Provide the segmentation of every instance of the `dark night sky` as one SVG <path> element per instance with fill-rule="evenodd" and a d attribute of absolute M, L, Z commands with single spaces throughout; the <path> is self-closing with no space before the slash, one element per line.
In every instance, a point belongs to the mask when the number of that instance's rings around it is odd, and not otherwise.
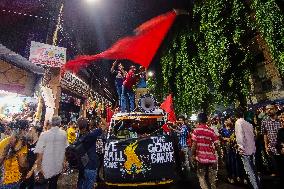
<path fill-rule="evenodd" d="M 132 34 L 133 30 L 142 23 L 158 15 L 176 8 L 184 9 L 188 10 L 190 0 L 99 0 L 91 4 L 86 3 L 85 0 L 65 0 L 63 20 L 63 31 L 59 36 L 59 42 L 58 46 L 62 46 L 67 48 L 67 59 L 74 58 L 74 56 L 81 54 L 93 54 L 101 52 L 109 47 L 120 38 Z M 7 13 L 7 10 L 39 16 L 46 18 L 56 18 L 60 5 L 59 0 L 0 0 L 0 43 L 27 58 L 29 54 L 30 41 L 37 41 L 45 43 L 47 38 L 48 29 L 54 26 L 54 22 L 50 24 L 50 20 L 15 14 L 13 13 Z M 101 82 L 105 77 L 109 81 L 103 81 L 105 87 L 109 88 L 114 94 L 113 86 L 110 82 L 109 70 L 111 65 L 111 61 L 102 61 L 103 65 L 98 63 L 92 69 L 97 73 L 97 77 Z"/>

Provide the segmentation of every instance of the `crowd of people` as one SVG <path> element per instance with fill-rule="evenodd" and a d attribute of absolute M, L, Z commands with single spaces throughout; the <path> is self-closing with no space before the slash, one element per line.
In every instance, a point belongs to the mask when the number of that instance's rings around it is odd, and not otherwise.
<path fill-rule="evenodd" d="M 90 189 L 95 188 L 97 175 L 97 170 L 99 163 L 97 152 L 97 139 L 107 127 L 105 119 L 98 116 L 96 120 L 89 120 L 81 116 L 76 122 L 70 122 L 67 128 L 63 126 L 60 116 L 55 116 L 48 122 L 44 126 L 39 124 L 34 124 L 31 120 L 23 119 L 14 119 L 9 122 L 1 120 L 1 136 L 3 137 L 0 143 L 0 163 L 1 167 L 0 172 L 0 189 L 44 189 L 48 188 L 52 189 L 56 189 L 59 176 L 64 172 L 68 172 L 69 167 L 66 157 L 66 152 L 73 143 L 84 141 L 84 148 L 87 149 L 85 153 L 88 158 L 87 162 L 81 170 L 80 168 L 77 184 L 77 188 L 82 189 Z"/>
<path fill-rule="evenodd" d="M 191 122 L 180 115 L 175 123 L 168 123 L 162 126 L 164 134 L 176 136 L 180 151 L 183 155 L 182 161 L 182 169 L 189 171 L 195 170 L 202 189 L 217 188 L 217 174 L 221 167 L 225 165 L 227 180 L 230 184 L 240 183 L 247 184 L 256 189 L 261 188 L 263 175 L 268 175 L 274 178 L 279 178 L 280 183 L 284 181 L 284 108 L 275 104 L 270 104 L 255 110 L 245 110 L 240 108 L 231 113 L 208 116 L 204 113 L 197 114 L 197 122 Z M 56 116 L 43 125 L 34 122 L 32 113 L 14 116 L 8 121 L 1 120 L 0 163 L 1 167 L 0 176 L 1 180 L 0 188 L 5 189 L 49 188 L 56 189 L 59 175 L 72 169 L 72 165 L 68 159 L 67 155 L 72 146 L 79 146 L 80 142 L 84 141 L 84 146 L 87 150 L 85 154 L 80 154 L 83 160 L 86 155 L 86 161 L 82 160 L 76 188 L 89 189 L 96 187 L 98 169 L 103 157 L 103 145 L 98 145 L 98 139 L 106 130 L 108 125 L 105 119 L 99 114 L 89 120 L 81 116 L 76 122 L 70 122 L 67 126 L 63 125 L 60 117 Z"/>
<path fill-rule="evenodd" d="M 251 110 L 246 110 L 239 108 L 230 114 L 224 115 L 217 115 L 208 116 L 204 113 L 198 114 L 197 124 L 189 124 L 183 116 L 179 116 L 176 124 L 168 123 L 167 127 L 163 128 L 165 132 L 176 134 L 179 140 L 179 149 L 183 152 L 184 160 L 184 168 L 193 170 L 195 169 L 202 189 L 212 188 L 216 188 L 218 168 L 225 166 L 226 170 L 227 181 L 232 184 L 247 184 L 255 189 L 261 188 L 263 176 L 269 175 L 279 181 L 280 187 L 284 180 L 284 118 L 283 107 L 274 104 L 270 104 L 265 107 L 261 107 L 255 111 Z"/>

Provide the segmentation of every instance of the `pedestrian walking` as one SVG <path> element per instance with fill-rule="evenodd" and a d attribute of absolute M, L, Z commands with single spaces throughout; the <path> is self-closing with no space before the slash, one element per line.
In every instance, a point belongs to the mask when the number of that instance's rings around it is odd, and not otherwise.
<path fill-rule="evenodd" d="M 42 187 L 50 189 L 57 189 L 57 183 L 59 176 L 63 169 L 64 160 L 66 147 L 68 146 L 67 135 L 65 131 L 59 128 L 61 124 L 61 118 L 58 116 L 56 116 L 51 119 L 51 128 L 41 134 L 39 138 L 34 152 L 38 154 L 36 162 L 36 171 L 35 176 L 38 177 L 42 175 L 45 180 Z"/>
<path fill-rule="evenodd" d="M 192 160 L 197 162 L 197 174 L 199 181 L 201 189 L 206 189 L 210 188 L 212 189 L 216 189 L 217 171 L 217 162 L 218 160 L 216 154 L 216 150 L 219 150 L 218 138 L 212 129 L 207 126 L 206 124 L 208 120 L 208 116 L 204 113 L 200 113 L 199 115 L 198 113 L 198 122 L 199 122 L 198 126 L 194 130 L 192 134 Z M 210 186 L 207 184 L 210 183 Z"/>
<path fill-rule="evenodd" d="M 252 125 L 248 122 L 244 120 L 244 115 L 243 111 L 241 109 L 237 110 L 236 115 L 237 120 L 235 124 L 235 132 L 238 149 L 239 153 L 240 153 L 244 168 L 245 171 L 248 176 L 250 182 L 254 189 L 258 189 L 259 187 L 259 181 L 256 170 L 255 163 L 255 151 L 256 153 L 255 138 L 254 129 Z"/>
<path fill-rule="evenodd" d="M 275 106 L 273 105 L 268 105 L 266 108 L 268 117 L 266 118 L 268 119 L 263 120 L 261 124 L 261 132 L 264 136 L 265 151 L 269 156 L 270 161 L 272 170 L 272 172 L 271 176 L 276 176 L 278 172 L 277 158 L 278 159 L 279 158 L 279 154 L 277 151 L 276 147 L 277 139 L 277 135 L 278 131 L 281 127 L 281 123 L 280 122 L 277 118 L 277 114 L 276 113 L 277 111 Z"/>
<path fill-rule="evenodd" d="M 77 124 L 79 129 L 80 135 L 78 141 L 77 141 L 73 144 L 76 145 L 76 142 L 80 142 L 83 145 L 86 152 L 84 156 L 86 156 L 86 160 L 82 163 L 84 167 L 80 170 L 79 171 L 79 175 L 77 185 L 77 189 L 94 189 L 95 187 L 98 172 L 99 162 L 99 157 L 96 150 L 97 146 L 96 147 L 97 139 L 107 127 L 107 125 L 106 121 L 102 118 L 99 122 L 96 128 L 91 129 L 93 130 L 89 130 L 89 123 L 87 119 L 82 117 L 78 119 Z"/>

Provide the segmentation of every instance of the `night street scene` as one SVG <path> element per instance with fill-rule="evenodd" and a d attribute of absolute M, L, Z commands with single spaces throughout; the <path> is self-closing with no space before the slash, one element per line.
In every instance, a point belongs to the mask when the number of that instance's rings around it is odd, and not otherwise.
<path fill-rule="evenodd" d="M 284 189 L 284 0 L 0 0 L 0 189 L 158 189 Z"/>

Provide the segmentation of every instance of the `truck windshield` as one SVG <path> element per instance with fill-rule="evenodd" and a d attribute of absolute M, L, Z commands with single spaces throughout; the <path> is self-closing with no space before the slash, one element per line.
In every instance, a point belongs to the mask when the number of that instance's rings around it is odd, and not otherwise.
<path fill-rule="evenodd" d="M 136 138 L 145 137 L 145 136 L 161 134 L 161 129 L 163 122 L 156 119 L 158 118 L 148 118 L 146 119 L 131 119 L 117 120 L 113 121 L 112 126 L 111 124 L 112 129 L 110 131 L 110 136 L 114 139 L 123 139 Z"/>

